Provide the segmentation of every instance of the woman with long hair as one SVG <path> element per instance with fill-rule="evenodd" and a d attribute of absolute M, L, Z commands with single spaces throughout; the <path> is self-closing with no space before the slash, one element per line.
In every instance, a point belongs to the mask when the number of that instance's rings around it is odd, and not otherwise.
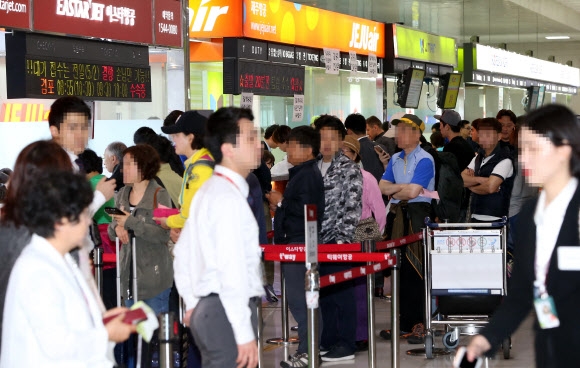
<path fill-rule="evenodd" d="M 539 197 L 528 202 L 520 211 L 517 232 L 518 243 L 525 246 L 519 247 L 508 293 L 504 301 L 480 335 L 473 338 L 467 349 L 469 360 L 495 350 L 506 337 L 513 333 L 531 310 L 535 308 L 535 351 L 537 367 L 570 367 L 579 365 L 577 355 L 580 350 L 580 335 L 577 330 L 580 323 L 578 308 L 580 304 L 580 265 L 569 261 L 580 255 L 579 228 L 580 188 L 577 181 L 580 176 L 580 124 L 573 112 L 561 105 L 547 105 L 529 113 L 526 117 L 519 135 L 519 157 L 523 174 L 530 185 L 543 188 Z"/>

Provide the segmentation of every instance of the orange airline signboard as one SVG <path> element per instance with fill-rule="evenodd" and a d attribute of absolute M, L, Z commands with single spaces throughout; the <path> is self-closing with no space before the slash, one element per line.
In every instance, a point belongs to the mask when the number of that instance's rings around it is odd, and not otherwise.
<path fill-rule="evenodd" d="M 377 22 L 281 0 L 189 0 L 190 38 L 206 38 L 245 37 L 269 41 L 309 47 L 338 49 L 344 52 L 353 51 L 362 55 L 374 54 L 378 57 L 385 57 L 385 31 L 384 24 Z"/>
<path fill-rule="evenodd" d="M 210 38 L 239 37 L 243 36 L 242 29 L 242 0 L 189 0 L 189 38 Z"/>
<path fill-rule="evenodd" d="M 377 22 L 285 1 L 277 0 L 243 0 L 243 33 L 245 37 L 310 47 L 339 49 L 344 52 L 353 51 L 359 54 L 374 54 L 380 57 L 384 57 L 385 51 L 385 33 L 384 24 Z"/>

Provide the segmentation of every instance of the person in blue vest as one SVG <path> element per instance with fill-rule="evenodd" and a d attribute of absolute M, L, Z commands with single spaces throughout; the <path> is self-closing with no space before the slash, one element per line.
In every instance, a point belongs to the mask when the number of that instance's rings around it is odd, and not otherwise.
<path fill-rule="evenodd" d="M 396 125 L 396 141 L 402 151 L 393 155 L 379 184 L 382 194 L 390 197 L 390 209 L 386 219 L 393 224 L 389 229 L 387 235 L 388 239 L 394 239 L 421 231 L 424 224 L 424 218 L 432 215 L 431 199 L 423 195 L 425 190 L 434 191 L 435 185 L 435 165 L 433 157 L 420 146 L 420 139 L 425 127 L 424 122 L 414 114 L 406 114 L 399 119 L 394 119 L 391 124 Z M 401 279 L 400 306 L 401 310 L 400 327 L 409 343 L 422 343 L 424 338 L 424 310 L 423 254 L 423 248 L 421 242 L 415 242 L 406 247 L 401 258 Z M 379 335 L 385 339 L 391 340 L 391 330 L 383 330 Z"/>
<path fill-rule="evenodd" d="M 514 178 L 514 165 L 512 151 L 507 147 L 502 146 L 499 140 L 502 129 L 501 123 L 496 118 L 483 118 L 479 124 L 479 143 L 481 147 L 476 156 L 462 173 L 464 187 L 471 189 L 471 222 L 491 222 L 500 220 L 504 216 L 508 216 L 510 199 Z"/>

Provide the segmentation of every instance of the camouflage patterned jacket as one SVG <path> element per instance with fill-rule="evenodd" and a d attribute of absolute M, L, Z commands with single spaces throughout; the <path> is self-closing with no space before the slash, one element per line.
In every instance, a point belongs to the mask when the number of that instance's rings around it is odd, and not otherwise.
<path fill-rule="evenodd" d="M 340 242 L 341 243 L 352 243 L 354 236 L 356 227 L 359 222 L 362 210 L 362 201 L 363 179 L 360 167 L 354 162 L 340 152 L 333 159 L 331 165 L 323 178 L 325 195 L 325 207 L 321 233 L 321 239 L 322 243 Z"/>

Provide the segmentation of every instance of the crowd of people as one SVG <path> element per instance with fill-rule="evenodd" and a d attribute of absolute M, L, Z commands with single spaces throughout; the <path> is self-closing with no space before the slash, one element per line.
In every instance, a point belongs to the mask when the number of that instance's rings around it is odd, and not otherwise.
<path fill-rule="evenodd" d="M 376 116 L 348 115 L 343 123 L 337 116 L 321 115 L 308 127 L 269 126 L 261 139 L 251 109 L 224 107 L 207 117 L 196 111 L 173 111 L 165 120 L 162 129 L 168 138 L 145 126 L 135 132 L 133 146 L 112 141 L 101 156 L 87 148 L 90 109 L 80 98 L 64 96 L 52 105 L 48 121 L 53 140 L 32 142 L 20 154 L 6 184 L 6 196 L 0 214 L 0 278 L 1 326 L 0 367 L 29 366 L 57 367 L 70 366 L 110 367 L 135 364 L 135 327 L 122 319 L 135 301 L 144 301 L 156 314 L 178 310 L 180 296 L 185 304 L 184 324 L 189 327 L 190 345 L 196 347 L 203 368 L 255 367 L 258 360 L 256 306 L 263 296 L 276 303 L 273 262 L 262 264 L 259 244 L 268 243 L 267 232 L 274 229 L 273 244 L 305 244 L 305 204 L 316 204 L 320 244 L 345 244 L 367 240 L 394 239 L 421 231 L 426 217 L 438 222 L 469 223 L 499 221 L 509 217 L 509 273 L 517 290 L 510 292 L 489 326 L 473 340 L 467 351 L 470 359 L 492 351 L 515 329 L 538 299 L 559 312 L 559 326 L 544 327 L 540 315 L 536 342 L 537 360 L 555 367 L 573 361 L 564 341 L 580 348 L 578 337 L 574 334 L 580 282 L 576 273 L 565 273 L 553 255 L 555 246 L 578 244 L 578 177 L 580 155 L 580 126 L 573 113 L 563 106 L 549 105 L 518 119 L 511 110 L 500 110 L 496 117 L 465 121 L 455 110 L 444 110 L 433 127 L 430 145 L 424 137 L 425 121 L 410 113 L 384 124 Z M 356 352 L 368 349 L 366 282 L 356 279 L 321 289 L 320 299 L 321 331 L 319 338 L 320 357 L 308 356 L 307 313 L 304 286 L 305 264 L 284 262 L 280 268 L 286 285 L 289 308 L 298 325 L 299 344 L 295 353 L 280 363 L 283 368 L 308 366 L 310 358 L 333 362 L 354 359 Z M 424 284 L 423 245 L 418 242 L 405 246 L 401 260 L 401 334 L 411 345 L 424 343 Z M 116 254 L 115 242 L 120 242 L 119 271 L 112 265 L 105 267 L 102 298 L 96 290 L 88 254 L 97 245 L 107 253 Z M 142 366 L 149 367 L 155 354 L 155 340 L 141 345 Z M 321 276 L 351 269 L 352 263 L 321 263 Z M 385 273 L 378 273 L 375 296 L 382 297 Z M 272 189 L 272 180 L 287 180 L 284 191 Z M 271 151 L 277 147 L 287 155 L 277 163 Z M 527 207 L 522 204 L 538 194 L 538 187 L 544 187 L 538 200 Z M 391 330 L 381 330 L 380 337 L 391 340 Z M 116 286 L 117 271 L 120 275 L 120 296 Z M 386 135 L 389 129 L 395 129 L 394 139 Z M 103 167 L 112 175 L 105 178 Z"/>

